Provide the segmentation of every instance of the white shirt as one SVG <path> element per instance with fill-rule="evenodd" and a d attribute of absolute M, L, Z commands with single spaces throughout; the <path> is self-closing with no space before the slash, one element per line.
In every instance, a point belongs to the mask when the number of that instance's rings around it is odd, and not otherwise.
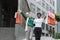
<path fill-rule="evenodd" d="M 38 19 L 38 18 L 34 20 L 35 26 L 36 27 L 42 27 L 42 22 L 45 20 L 42 18 Z"/>

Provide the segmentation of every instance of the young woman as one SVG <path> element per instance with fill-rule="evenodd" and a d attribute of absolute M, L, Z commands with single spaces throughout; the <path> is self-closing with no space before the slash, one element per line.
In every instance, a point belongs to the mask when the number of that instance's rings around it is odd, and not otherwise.
<path fill-rule="evenodd" d="M 35 25 L 34 33 L 35 35 L 35 40 L 40 40 L 42 31 L 42 25 L 41 27 L 42 23 L 46 17 L 45 18 L 41 18 L 41 13 L 37 13 L 37 19 L 36 17 L 34 21 Z"/>
<path fill-rule="evenodd" d="M 15 27 L 15 34 L 16 40 L 19 40 L 20 34 L 21 31 L 19 31 L 23 28 L 21 27 L 22 25 L 22 16 L 21 16 L 19 11 L 18 10 L 15 14 L 14 18 L 16 18 Z"/>
<path fill-rule="evenodd" d="M 26 25 L 25 29 L 26 35 L 26 40 L 32 40 L 33 29 L 34 25 L 34 20 L 31 16 L 30 13 L 26 13 L 26 16 L 25 13 L 21 12 L 22 15 L 26 21 Z"/>

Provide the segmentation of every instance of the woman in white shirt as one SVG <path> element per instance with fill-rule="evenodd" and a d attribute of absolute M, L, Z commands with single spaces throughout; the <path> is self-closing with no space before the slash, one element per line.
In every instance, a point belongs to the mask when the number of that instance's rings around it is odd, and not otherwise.
<path fill-rule="evenodd" d="M 46 17 L 45 18 L 41 18 L 41 13 L 37 13 L 37 19 L 36 17 L 34 21 L 35 27 L 34 32 L 35 36 L 35 40 L 40 40 L 41 35 L 42 31 L 42 25 L 41 27 L 42 23 Z"/>

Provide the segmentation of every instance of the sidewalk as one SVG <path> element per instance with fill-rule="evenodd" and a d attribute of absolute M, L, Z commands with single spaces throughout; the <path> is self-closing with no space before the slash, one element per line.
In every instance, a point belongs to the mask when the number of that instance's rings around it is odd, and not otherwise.
<path fill-rule="evenodd" d="M 41 39 L 42 40 L 56 40 L 58 39 L 54 39 L 51 37 L 42 36 Z M 35 40 L 34 36 L 32 40 Z M 21 39 L 24 40 L 26 39 Z M 58 40 L 60 40 L 59 38 Z"/>
<path fill-rule="evenodd" d="M 14 28 L 10 28 L 4 27 L 6 28 L 2 27 L 2 29 L 0 26 L 0 40 L 15 40 L 15 35 L 14 37 L 15 31 L 14 33 Z"/>
<path fill-rule="evenodd" d="M 54 40 L 52 38 L 48 37 L 41 37 L 41 40 Z M 33 40 L 35 40 L 34 36 L 32 39 Z M 24 40 L 25 40 L 25 39 L 24 38 Z"/>
<path fill-rule="evenodd" d="M 15 28 L 1 28 L 0 26 L 0 40 L 15 40 L 15 35 L 14 37 L 15 31 L 14 33 Z M 25 37 L 25 32 L 23 30 L 25 29 L 21 28 L 19 29 L 21 29 L 19 33 L 20 33 L 20 35 L 19 40 L 21 40 L 25 39 L 26 35 Z M 56 40 L 51 37 L 42 36 L 41 39 L 42 40 Z M 34 36 L 32 39 L 33 40 L 35 40 Z M 59 38 L 59 40 L 60 40 L 60 39 Z"/>

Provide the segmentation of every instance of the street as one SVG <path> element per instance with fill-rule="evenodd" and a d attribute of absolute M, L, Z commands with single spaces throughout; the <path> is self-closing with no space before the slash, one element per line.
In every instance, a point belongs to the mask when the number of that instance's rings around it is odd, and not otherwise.
<path fill-rule="evenodd" d="M 16 39 L 14 35 L 15 33 L 14 32 L 14 28 L 0 28 L 0 40 L 15 40 Z M 21 30 L 23 30 L 22 26 L 20 29 L 21 29 L 19 33 L 21 34 L 18 36 L 21 36 L 17 39 L 21 40 L 25 40 L 25 36 L 26 38 L 24 31 Z M 41 40 L 55 40 L 51 37 L 49 37 L 43 36 L 42 35 Z M 33 40 L 35 40 L 34 36 L 32 39 Z M 60 39 L 59 38 L 59 40 L 60 40 Z"/>

